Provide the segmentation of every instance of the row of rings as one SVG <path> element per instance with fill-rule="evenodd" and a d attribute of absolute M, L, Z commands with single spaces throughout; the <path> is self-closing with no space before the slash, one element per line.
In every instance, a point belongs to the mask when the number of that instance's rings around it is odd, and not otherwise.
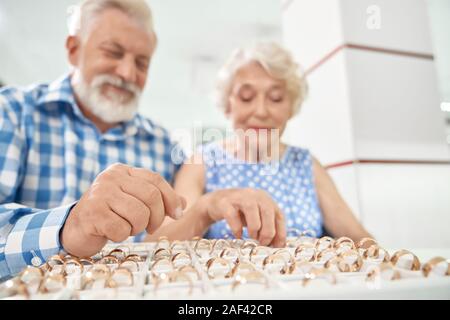
<path fill-rule="evenodd" d="M 85 258 L 79 259 L 75 257 L 67 256 L 63 258 L 59 255 L 55 255 L 51 257 L 46 263 L 42 269 L 51 273 L 60 273 L 66 276 L 76 271 L 83 272 L 86 266 L 101 265 L 109 265 L 111 264 L 118 265 L 119 268 L 126 268 L 133 272 L 139 271 L 139 262 L 142 262 L 142 258 L 136 254 L 130 254 L 121 260 L 114 255 L 109 255 L 105 256 L 99 260 L 95 261 L 89 258 Z M 62 267 L 59 269 L 54 267 L 58 265 Z"/>

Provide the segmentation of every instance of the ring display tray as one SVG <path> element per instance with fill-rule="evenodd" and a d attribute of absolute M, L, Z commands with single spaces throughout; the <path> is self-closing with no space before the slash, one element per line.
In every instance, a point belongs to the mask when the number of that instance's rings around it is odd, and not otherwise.
<path fill-rule="evenodd" d="M 435 257 L 423 263 L 413 252 L 406 250 L 391 252 L 379 246 L 374 240 L 366 238 L 357 243 L 346 237 L 335 239 L 329 237 L 317 238 L 305 235 L 288 239 L 286 248 L 262 247 L 254 240 L 209 240 L 196 238 L 189 241 L 170 241 L 164 237 L 155 243 L 117 244 L 108 244 L 96 255 L 87 259 L 59 255 L 51 257 L 42 267 L 28 267 L 14 278 L 0 285 L 0 299 L 152 299 L 308 299 L 347 298 L 416 298 L 425 297 L 450 298 L 450 272 L 449 261 L 441 257 Z"/>

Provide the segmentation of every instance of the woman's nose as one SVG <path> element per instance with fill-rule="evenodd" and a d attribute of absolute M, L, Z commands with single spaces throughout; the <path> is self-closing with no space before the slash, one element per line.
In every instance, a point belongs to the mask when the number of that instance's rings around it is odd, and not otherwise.
<path fill-rule="evenodd" d="M 264 118 L 268 116 L 268 112 L 266 103 L 264 98 L 259 98 L 256 102 L 255 106 L 254 115 L 260 117 L 260 118 Z"/>

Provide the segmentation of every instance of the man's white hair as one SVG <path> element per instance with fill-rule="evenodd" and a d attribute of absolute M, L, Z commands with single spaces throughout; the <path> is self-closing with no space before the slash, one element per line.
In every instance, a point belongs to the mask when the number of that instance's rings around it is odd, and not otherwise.
<path fill-rule="evenodd" d="M 216 102 L 221 109 L 226 112 L 229 110 L 229 99 L 235 75 L 241 68 L 253 62 L 257 62 L 265 69 L 268 74 L 277 79 L 284 80 L 286 84 L 287 91 L 292 101 L 293 115 L 297 114 L 301 105 L 305 99 L 308 91 L 307 83 L 305 77 L 301 72 L 299 65 L 295 62 L 290 52 L 274 42 L 259 42 L 248 47 L 240 48 L 234 51 L 219 72 L 216 88 Z"/>
<path fill-rule="evenodd" d="M 88 29 L 90 25 L 99 14 L 108 9 L 117 9 L 125 13 L 142 25 L 149 33 L 154 33 L 154 27 L 152 13 L 150 8 L 145 0 L 85 0 L 78 6 L 72 6 L 69 10 L 70 17 L 68 22 L 69 32 L 70 35 L 77 35 L 83 38 L 88 33 Z"/>

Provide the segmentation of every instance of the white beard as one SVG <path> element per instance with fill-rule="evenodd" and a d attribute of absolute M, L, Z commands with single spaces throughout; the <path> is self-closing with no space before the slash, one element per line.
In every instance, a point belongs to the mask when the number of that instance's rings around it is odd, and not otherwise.
<path fill-rule="evenodd" d="M 79 70 L 76 70 L 73 75 L 73 87 L 75 92 L 82 103 L 96 116 L 106 123 L 116 123 L 130 121 L 137 113 L 139 106 L 139 101 L 141 94 L 141 90 L 135 84 L 124 82 L 119 78 L 111 75 L 105 74 L 94 77 L 90 85 L 87 83 Z M 105 95 L 101 91 L 103 84 L 108 84 L 130 91 L 133 95 L 132 99 L 126 104 L 124 100 L 126 99 L 125 95 L 117 93 L 109 92 Z"/>

